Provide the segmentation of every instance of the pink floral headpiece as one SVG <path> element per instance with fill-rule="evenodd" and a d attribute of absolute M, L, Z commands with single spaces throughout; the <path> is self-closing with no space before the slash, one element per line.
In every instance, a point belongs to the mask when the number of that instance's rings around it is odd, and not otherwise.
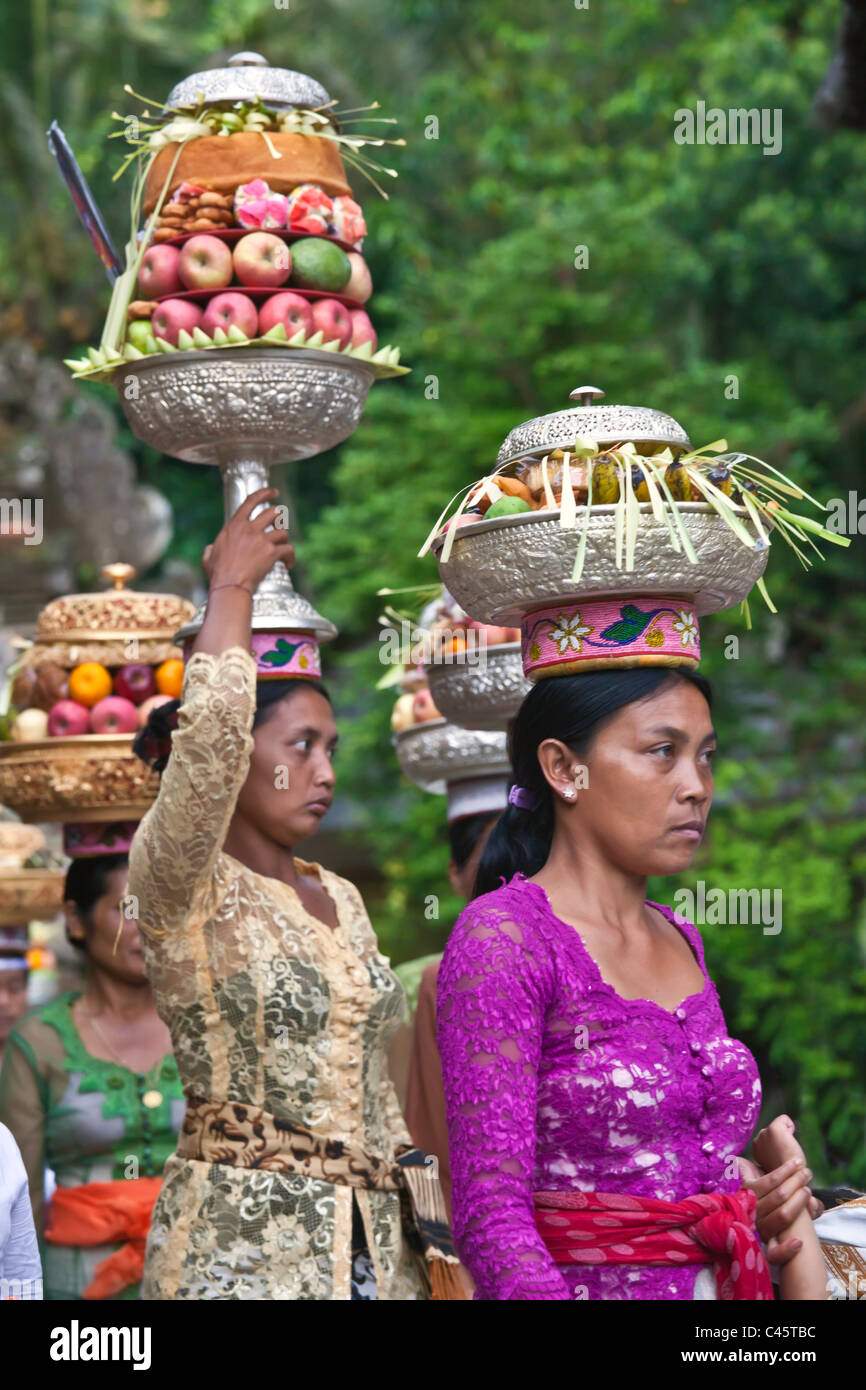
<path fill-rule="evenodd" d="M 547 676 L 570 674 L 585 670 L 652 665 L 697 667 L 700 657 L 700 637 L 694 600 L 676 597 L 621 596 L 547 605 L 528 614 L 522 621 L 522 656 L 525 676 L 534 681 Z"/>

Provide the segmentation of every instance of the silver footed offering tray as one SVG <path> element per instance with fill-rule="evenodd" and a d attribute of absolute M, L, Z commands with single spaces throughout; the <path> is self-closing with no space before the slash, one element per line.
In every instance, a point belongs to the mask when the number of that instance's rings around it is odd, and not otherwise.
<path fill-rule="evenodd" d="M 302 350 L 288 355 L 269 349 L 244 355 L 228 352 L 192 352 L 158 356 L 125 365 L 118 382 L 121 405 L 136 436 L 163 452 L 189 462 L 224 466 L 252 456 L 263 471 L 258 487 L 267 485 L 267 468 L 274 464 L 310 457 L 334 447 L 353 433 L 361 416 L 374 375 L 370 363 L 321 351 Z"/>
<path fill-rule="evenodd" d="M 114 285 L 100 343 L 66 364 L 76 377 L 114 382 L 133 432 L 156 448 L 187 461 L 218 464 L 222 473 L 227 517 L 255 490 L 268 485 L 270 465 L 314 456 L 344 441 L 356 428 L 374 380 L 404 374 L 398 347 L 380 344 L 367 310 L 374 283 L 361 250 L 368 227 L 346 175 L 346 164 L 387 198 L 379 181 L 397 174 L 370 156 L 369 149 L 406 143 L 380 134 L 390 119 L 370 114 L 378 105 L 341 112 L 320 83 L 298 71 L 271 67 L 261 55 L 247 52 L 231 56 L 224 67 L 192 74 L 174 87 L 165 104 L 141 98 L 145 110 L 115 134 L 129 149 L 116 176 L 135 163 L 130 234 Z M 254 597 L 253 628 L 257 631 L 293 630 L 333 639 L 337 629 L 294 589 L 286 566 L 277 564 Z M 185 640 L 201 628 L 203 609 L 177 635 Z M 364 122 L 375 122 L 375 132 L 363 133 Z"/>
<path fill-rule="evenodd" d="M 392 739 L 402 771 L 423 790 L 440 795 L 445 794 L 449 783 L 497 774 L 507 775 L 510 770 L 505 733 L 501 731 L 485 731 L 460 727 L 441 717 L 409 726 L 393 734 Z"/>
<path fill-rule="evenodd" d="M 453 656 L 434 659 L 427 668 L 429 687 L 433 701 L 447 719 L 468 729 L 505 730 L 532 686 L 524 675 L 520 640 L 489 646 L 485 650 L 483 659 L 463 662 Z"/>
<path fill-rule="evenodd" d="M 626 585 L 640 594 L 678 596 L 693 601 L 699 616 L 742 603 L 750 627 L 748 596 L 756 586 L 772 612 L 776 612 L 763 580 L 772 534 L 788 543 L 806 568 L 811 565 L 806 546 L 823 558 L 812 537 L 847 546 L 851 539 L 830 532 L 811 516 L 789 510 L 788 499 L 806 500 L 821 512 L 827 509 L 775 468 L 748 454 L 728 452 L 725 439 L 692 450 L 686 433 L 672 417 L 640 407 L 613 406 L 603 410 L 594 402 L 604 392 L 583 386 L 570 394 L 583 405 L 530 421 L 511 432 L 502 447 L 498 467 L 465 489 L 452 515 L 453 498 L 434 526 L 418 554 L 433 550 L 444 586 L 473 618 L 485 623 L 515 624 L 545 604 L 621 595 Z"/>

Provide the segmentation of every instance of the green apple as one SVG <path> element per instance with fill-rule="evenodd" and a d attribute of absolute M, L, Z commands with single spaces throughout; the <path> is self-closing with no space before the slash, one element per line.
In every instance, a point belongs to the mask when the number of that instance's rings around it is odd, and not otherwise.
<path fill-rule="evenodd" d="M 335 243 L 322 238 L 308 237 L 295 242 L 291 248 L 292 267 L 291 284 L 311 289 L 338 293 L 346 286 L 352 273 L 352 265 L 346 253 Z"/>
<path fill-rule="evenodd" d="M 504 516 L 526 512 L 533 510 L 529 503 L 522 498 L 510 496 L 502 496 L 487 509 L 484 519 L 488 520 Z"/>
<path fill-rule="evenodd" d="M 157 347 L 149 319 L 130 321 L 127 330 L 127 341 L 141 353 L 157 352 Z"/>

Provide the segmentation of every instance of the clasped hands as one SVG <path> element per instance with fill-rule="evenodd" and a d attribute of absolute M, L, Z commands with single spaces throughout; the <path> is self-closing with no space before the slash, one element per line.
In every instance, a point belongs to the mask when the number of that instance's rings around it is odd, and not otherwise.
<path fill-rule="evenodd" d="M 814 1220 L 824 1209 L 822 1203 L 813 1196 L 808 1185 L 813 1175 L 806 1162 L 805 1154 L 794 1136 L 794 1121 L 787 1115 L 780 1115 L 758 1133 L 751 1144 L 755 1161 L 742 1157 L 737 1157 L 745 1187 L 754 1191 L 757 1199 L 756 1222 L 758 1233 L 765 1247 L 768 1263 L 782 1267 L 797 1254 L 803 1242 L 785 1235 L 787 1230 L 806 1207 Z"/>

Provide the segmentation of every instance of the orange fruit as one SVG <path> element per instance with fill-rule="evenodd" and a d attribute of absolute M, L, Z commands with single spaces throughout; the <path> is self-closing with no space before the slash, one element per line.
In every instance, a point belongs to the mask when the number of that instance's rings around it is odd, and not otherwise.
<path fill-rule="evenodd" d="M 112 693 L 112 678 L 108 670 L 101 663 L 91 662 L 82 664 L 73 669 L 69 677 L 69 698 L 91 709 L 100 701 Z"/>
<path fill-rule="evenodd" d="M 157 668 L 155 675 L 157 689 L 158 693 L 168 695 L 174 698 L 180 698 L 182 691 L 184 664 L 181 658 L 173 658 L 165 661 Z"/>

